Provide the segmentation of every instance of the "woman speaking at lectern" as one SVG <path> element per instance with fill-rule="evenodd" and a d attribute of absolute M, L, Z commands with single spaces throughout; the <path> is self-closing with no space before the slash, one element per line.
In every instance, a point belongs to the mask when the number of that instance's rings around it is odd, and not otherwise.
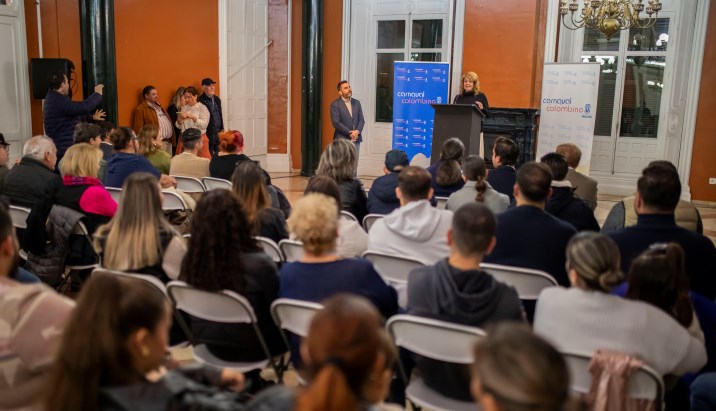
<path fill-rule="evenodd" d="M 462 76 L 460 90 L 460 94 L 456 95 L 453 104 L 475 104 L 487 117 L 487 111 L 490 109 L 486 95 L 480 91 L 479 80 L 477 74 L 473 72 L 467 72 Z"/>

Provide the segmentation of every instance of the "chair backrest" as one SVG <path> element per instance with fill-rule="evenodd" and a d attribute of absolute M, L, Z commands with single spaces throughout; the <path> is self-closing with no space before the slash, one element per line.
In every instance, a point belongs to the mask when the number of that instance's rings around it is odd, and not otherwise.
<path fill-rule="evenodd" d="M 660 375 L 654 370 L 646 365 L 642 365 L 638 371 L 629 378 L 629 398 L 638 399 L 649 399 L 654 401 L 656 406 L 655 410 L 661 410 L 663 404 L 664 384 Z M 566 361 L 570 371 L 571 381 L 571 391 L 575 393 L 588 393 L 590 389 L 592 381 L 592 377 L 589 371 L 589 366 L 592 355 L 584 353 L 568 352 L 563 351 L 562 354 Z"/>
<path fill-rule="evenodd" d="M 387 283 L 398 285 L 407 283 L 409 274 L 414 269 L 425 265 L 418 260 L 408 257 L 397 256 L 376 251 L 369 250 L 363 253 L 362 257 L 372 262 L 376 270 Z"/>
<path fill-rule="evenodd" d="M 31 211 L 29 208 L 22 207 L 11 205 L 9 207 L 9 211 L 13 226 L 18 229 L 27 229 L 27 218 Z"/>
<path fill-rule="evenodd" d="M 205 187 L 207 191 L 215 189 L 223 189 L 232 190 L 232 184 L 230 181 L 218 178 L 210 177 L 203 177 L 202 182 Z"/>
<path fill-rule="evenodd" d="M 476 342 L 485 337 L 485 332 L 479 328 L 460 325 L 447 322 L 410 315 L 401 314 L 391 317 L 386 324 L 386 328 L 392 336 L 396 345 L 419 355 L 440 361 L 462 364 L 473 364 L 473 348 Z"/>
<path fill-rule="evenodd" d="M 437 202 L 437 209 L 445 209 L 448 198 L 449 197 L 443 197 L 435 196 L 435 198 Z"/>
<path fill-rule="evenodd" d="M 224 323 L 256 323 L 256 316 L 252 307 L 248 300 L 244 297 L 230 290 L 223 290 L 219 292 L 210 292 L 201 290 L 194 288 L 182 281 L 172 281 L 167 286 L 167 291 L 175 309 L 184 311 L 192 316 L 209 321 Z"/>
<path fill-rule="evenodd" d="M 163 210 L 167 211 L 178 210 L 185 210 L 189 207 L 187 205 L 180 195 L 176 193 L 169 190 L 163 190 L 163 201 L 162 206 Z"/>
<path fill-rule="evenodd" d="M 254 236 L 254 238 L 258 244 L 269 257 L 271 257 L 274 262 L 279 263 L 283 262 L 284 258 L 278 245 L 272 240 L 268 238 L 260 236 Z"/>
<path fill-rule="evenodd" d="M 378 220 L 384 218 L 384 215 L 380 214 L 367 214 L 363 219 L 363 226 L 366 232 L 369 232 L 373 224 Z"/>
<path fill-rule="evenodd" d="M 356 216 L 355 216 L 351 213 L 347 211 L 343 210 L 341 210 L 340 215 L 341 213 L 341 217 L 345 217 L 350 219 L 360 224 L 360 220 L 359 222 Z"/>
<path fill-rule="evenodd" d="M 177 185 L 177 189 L 189 194 L 190 193 L 202 193 L 206 191 L 206 189 L 203 184 L 198 178 L 186 176 L 171 176 L 176 179 Z"/>
<path fill-rule="evenodd" d="M 122 188 L 112 187 L 105 187 L 106 189 L 118 205 L 120 202 L 122 192 Z"/>
<path fill-rule="evenodd" d="M 324 307 L 321 304 L 293 299 L 281 298 L 274 301 L 271 305 L 271 313 L 275 323 L 280 329 L 289 331 L 301 337 L 306 337 L 309 329 L 310 323 L 314 315 Z"/>
<path fill-rule="evenodd" d="M 540 293 L 544 288 L 558 286 L 557 281 L 550 275 L 544 271 L 496 264 L 481 263 L 480 268 L 490 274 L 497 280 L 515 288 L 521 300 L 537 300 Z"/>
<path fill-rule="evenodd" d="M 291 262 L 296 261 L 303 257 L 304 253 L 302 241 L 293 240 L 289 239 L 283 239 L 278 244 L 281 251 L 284 257 L 286 262 Z"/>
<path fill-rule="evenodd" d="M 139 281 L 143 281 L 151 285 L 159 292 L 169 301 L 169 299 L 166 287 L 162 281 L 155 277 L 151 275 L 127 272 L 118 271 L 101 268 L 96 268 L 92 271 L 92 275 L 99 274 L 114 275 Z"/>

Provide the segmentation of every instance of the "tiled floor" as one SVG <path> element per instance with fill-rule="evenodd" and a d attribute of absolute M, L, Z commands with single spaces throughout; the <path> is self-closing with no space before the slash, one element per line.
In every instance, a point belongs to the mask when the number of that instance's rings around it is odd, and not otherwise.
<path fill-rule="evenodd" d="M 273 184 L 282 189 L 292 203 L 302 196 L 308 181 L 308 177 L 301 177 L 300 175 L 291 173 L 271 173 Z M 697 206 L 703 222 L 704 228 L 704 234 L 716 243 L 716 207 Z M 624 197 L 605 195 L 600 194 L 598 198 L 598 205 L 595 214 L 600 224 L 604 222 L 613 205 Z M 376 176 L 359 176 L 366 187 L 370 187 Z"/>

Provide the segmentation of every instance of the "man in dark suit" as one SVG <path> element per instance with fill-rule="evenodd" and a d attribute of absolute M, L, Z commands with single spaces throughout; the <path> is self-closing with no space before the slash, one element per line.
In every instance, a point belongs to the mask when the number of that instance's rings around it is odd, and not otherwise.
<path fill-rule="evenodd" d="M 337 88 L 339 97 L 331 103 L 330 109 L 331 115 L 331 121 L 335 129 L 334 136 L 334 140 L 337 138 L 344 138 L 348 139 L 354 143 L 356 150 L 357 158 L 360 151 L 360 143 L 363 141 L 362 136 L 362 131 L 365 123 L 360 102 L 352 97 L 352 91 L 348 81 L 343 80 L 338 83 Z"/>
<path fill-rule="evenodd" d="M 560 220 L 544 211 L 545 205 L 552 193 L 551 183 L 552 177 L 550 169 L 544 164 L 529 161 L 516 172 L 516 184 L 513 191 L 517 206 L 497 215 L 498 222 L 495 234 L 497 242 L 491 254 L 485 257 L 484 262 L 542 270 L 554 277 L 560 285 L 568 287 L 570 284 L 565 267 L 565 252 L 567 244 L 577 230 L 568 223 Z"/>
<path fill-rule="evenodd" d="M 488 183 L 498 192 L 507 195 L 510 199 L 512 203 L 514 199 L 513 193 L 516 175 L 515 165 L 517 161 L 519 153 L 519 148 L 514 141 L 504 137 L 499 137 L 494 141 L 492 159 L 494 169 L 489 172 L 487 178 Z"/>

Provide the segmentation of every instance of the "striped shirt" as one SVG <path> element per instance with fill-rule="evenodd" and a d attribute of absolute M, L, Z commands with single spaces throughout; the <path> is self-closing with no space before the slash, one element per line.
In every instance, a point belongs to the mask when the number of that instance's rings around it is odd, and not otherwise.
<path fill-rule="evenodd" d="M 148 103 L 156 112 L 160 129 L 159 133 L 163 140 L 171 140 L 172 136 L 173 129 L 171 121 L 168 116 L 165 112 L 159 105 Z"/>

